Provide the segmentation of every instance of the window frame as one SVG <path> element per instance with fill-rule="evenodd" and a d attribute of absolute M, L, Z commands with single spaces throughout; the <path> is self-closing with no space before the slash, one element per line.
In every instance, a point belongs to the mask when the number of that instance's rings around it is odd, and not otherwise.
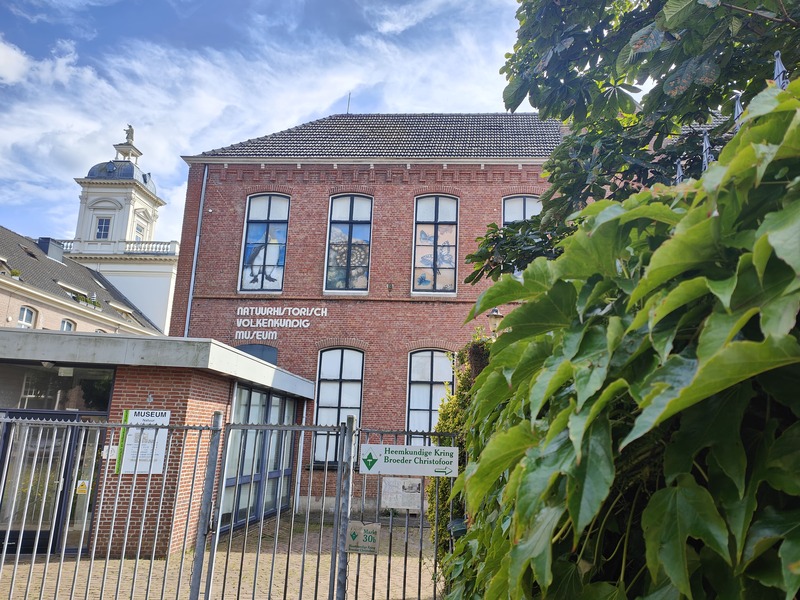
<path fill-rule="evenodd" d="M 455 295 L 458 290 L 458 249 L 459 229 L 458 225 L 460 202 L 458 197 L 446 194 L 426 194 L 415 197 L 414 209 L 413 252 L 411 275 L 412 275 L 411 288 L 412 294 L 436 294 Z M 454 242 L 452 246 L 448 243 L 446 247 L 451 249 L 453 254 L 452 258 L 453 284 L 452 289 L 437 289 L 438 271 L 444 268 L 439 264 L 440 259 L 438 251 L 434 250 L 431 254 L 432 265 L 428 266 L 417 266 L 420 248 L 431 248 L 436 249 L 440 247 L 441 227 L 452 226 L 454 229 L 453 238 Z M 433 235 L 433 244 L 429 246 L 423 246 L 418 243 L 418 231 L 423 224 L 434 226 Z M 455 202 L 455 220 L 443 220 L 439 218 L 440 208 L 440 200 L 446 200 Z M 434 220 L 423 220 L 419 219 L 420 202 L 430 198 L 434 199 Z M 418 283 L 425 274 L 418 276 L 418 270 L 431 269 L 433 278 L 431 289 L 420 289 Z M 426 257 L 422 254 L 420 261 Z"/>
<path fill-rule="evenodd" d="M 22 329 L 35 329 L 38 316 L 38 311 L 30 306 L 22 305 L 19 311 L 17 324 L 17 328 Z M 29 320 L 22 317 L 29 316 Z"/>
<path fill-rule="evenodd" d="M 285 281 L 286 255 L 288 247 L 288 234 L 291 209 L 291 196 L 281 193 L 263 192 L 247 196 L 242 237 L 242 248 L 239 265 L 239 271 L 237 289 L 239 293 L 282 293 Z M 283 242 L 276 243 L 278 254 L 277 263 L 273 265 L 266 265 L 269 244 L 267 240 L 272 227 L 279 231 L 282 226 L 285 232 Z M 267 219 L 255 219 L 250 217 L 254 201 L 263 198 L 268 198 Z M 273 199 L 286 200 L 286 219 L 270 219 Z M 280 286 L 267 288 L 263 287 L 265 282 L 271 276 L 275 269 L 281 267 Z M 264 228 L 264 243 L 256 243 L 248 242 L 251 230 L 260 226 Z M 256 288 L 244 287 L 243 283 L 246 277 L 261 277 L 261 285 Z M 262 265 L 257 265 L 255 260 L 260 252 L 255 249 L 259 246 L 264 246 Z M 273 270 L 268 274 L 264 272 L 271 266 Z M 260 271 L 256 274 L 253 270 L 256 266 Z M 247 262 L 250 257 L 254 258 L 251 262 Z M 247 246 L 253 246 L 249 252 Z"/>
<path fill-rule="evenodd" d="M 336 416 L 333 424 L 323 424 L 322 426 L 336 427 L 343 421 L 343 415 L 356 414 L 356 426 L 360 425 L 363 406 L 365 351 L 349 347 L 331 347 L 319 351 L 318 358 L 314 415 L 314 423 L 320 426 L 320 408 L 336 410 Z M 313 457 L 315 463 L 335 462 L 338 443 L 338 433 L 332 434 L 317 433 L 314 438 Z M 338 378 L 323 378 L 322 374 L 324 355 L 339 351 L 340 353 L 338 369 L 339 374 Z M 350 378 L 343 378 L 344 373 L 345 357 L 347 353 L 354 353 L 360 357 L 360 371 L 358 379 Z M 358 382 L 359 388 L 358 407 L 344 406 L 342 401 L 344 384 Z M 335 406 L 321 404 L 321 398 L 323 383 L 338 383 L 338 396 Z M 319 458 L 318 445 L 324 442 L 326 446 L 324 453 L 325 458 Z"/>
<path fill-rule="evenodd" d="M 527 220 L 537 215 L 541 214 L 542 206 L 540 196 L 532 194 L 513 194 L 502 198 L 502 226 L 504 227 L 523 220 Z M 519 199 L 523 199 L 523 219 L 508 220 L 506 216 L 506 204 L 509 201 Z M 527 217 L 529 201 L 532 204 L 539 204 L 539 211 L 528 216 Z"/>
<path fill-rule="evenodd" d="M 348 193 L 331 196 L 329 203 L 328 220 L 328 230 L 326 243 L 325 264 L 323 284 L 323 293 L 368 293 L 369 289 L 371 255 L 372 251 L 372 227 L 374 211 L 374 198 L 368 194 Z M 345 284 L 344 288 L 329 287 L 329 277 L 331 265 L 332 241 L 334 225 L 345 225 L 348 230 L 346 245 Z M 365 287 L 352 287 L 351 277 L 353 246 L 353 231 L 355 226 L 368 226 L 369 241 L 365 244 L 367 248 L 366 283 Z M 368 220 L 354 220 L 354 214 L 356 199 L 366 199 L 370 202 Z M 334 206 L 336 200 L 349 199 L 348 220 L 334 219 Z"/>
<path fill-rule="evenodd" d="M 68 332 L 72 332 L 76 331 L 76 322 L 69 319 L 61 319 L 60 331 Z M 66 325 L 70 328 L 65 328 Z"/>
<path fill-rule="evenodd" d="M 228 447 L 228 462 L 224 465 L 225 475 L 223 491 L 220 497 L 220 509 L 227 508 L 222 501 L 222 494 L 232 493 L 230 518 L 222 524 L 222 530 L 239 527 L 249 522 L 255 522 L 290 507 L 294 477 L 293 467 L 295 459 L 295 449 L 298 433 L 290 431 L 232 429 Z M 296 397 L 261 388 L 240 384 L 236 386 L 231 414 L 234 424 L 252 424 L 295 425 L 298 403 Z M 253 414 L 253 394 L 262 394 L 264 401 L 263 407 L 256 405 L 260 414 Z M 256 501 L 247 520 L 247 501 L 242 507 L 242 499 Z M 244 408 L 247 415 L 245 423 L 239 419 L 240 412 Z M 268 492 L 270 482 L 278 480 L 273 492 Z M 251 458 L 247 456 L 249 447 L 252 451 Z M 229 470 L 229 466 L 234 466 L 234 473 Z M 281 489 L 281 478 L 285 483 Z M 243 493 L 247 494 L 247 498 L 242 498 Z M 282 494 L 278 498 L 279 488 Z M 277 407 L 277 415 L 273 409 Z"/>
<path fill-rule="evenodd" d="M 111 239 L 111 233 L 112 229 L 113 217 L 109 216 L 103 216 L 97 215 L 95 217 L 94 240 L 103 241 L 107 241 Z M 102 232 L 101 227 L 101 222 L 108 222 L 105 231 L 105 235 L 101 235 Z"/>
<path fill-rule="evenodd" d="M 407 391 L 406 414 L 406 428 L 410 444 L 424 443 L 426 435 L 413 435 L 409 432 L 416 431 L 423 433 L 429 433 L 433 431 L 438 420 L 439 407 L 446 397 L 448 383 L 450 393 L 454 393 L 455 383 L 455 368 L 446 350 L 434 348 L 422 348 L 408 353 Z M 429 354 L 430 379 L 413 379 L 413 366 L 414 356 Z M 426 384 L 428 388 L 427 408 L 412 408 L 412 387 L 417 386 L 424 386 Z M 450 364 L 450 381 L 438 381 L 434 378 L 436 357 L 445 357 Z M 412 430 L 411 425 L 412 412 L 427 413 L 428 431 L 418 430 Z M 439 399 L 439 403 L 434 409 L 434 390 L 437 385 L 445 385 L 445 394 Z M 436 417 L 435 422 L 433 417 L 434 413 Z"/>

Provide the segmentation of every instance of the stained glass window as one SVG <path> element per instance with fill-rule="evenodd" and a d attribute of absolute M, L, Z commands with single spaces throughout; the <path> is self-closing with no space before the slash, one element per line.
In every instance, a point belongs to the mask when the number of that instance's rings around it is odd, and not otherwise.
<path fill-rule="evenodd" d="M 413 290 L 425 292 L 456 292 L 457 229 L 458 199 L 437 195 L 420 197 L 416 202 L 415 238 L 414 247 L 414 275 Z"/>
<path fill-rule="evenodd" d="M 325 289 L 330 291 L 343 290 L 368 290 L 372 208 L 372 199 L 365 196 L 353 195 L 337 196 L 331 200 L 330 224 Z"/>
<path fill-rule="evenodd" d="M 257 290 L 278 291 L 282 290 L 283 285 L 289 209 L 289 197 L 271 194 L 263 194 L 249 198 L 240 285 L 240 290 Z"/>

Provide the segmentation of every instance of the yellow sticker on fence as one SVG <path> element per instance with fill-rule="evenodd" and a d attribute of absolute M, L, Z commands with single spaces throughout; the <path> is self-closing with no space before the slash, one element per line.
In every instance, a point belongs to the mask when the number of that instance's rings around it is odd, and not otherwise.
<path fill-rule="evenodd" d="M 89 480 L 79 480 L 77 483 L 75 493 L 77 495 L 87 495 L 89 490 Z"/>

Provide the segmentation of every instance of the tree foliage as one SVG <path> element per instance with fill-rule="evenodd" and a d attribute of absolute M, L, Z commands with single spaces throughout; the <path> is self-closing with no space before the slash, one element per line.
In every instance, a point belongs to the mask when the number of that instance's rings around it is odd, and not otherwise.
<path fill-rule="evenodd" d="M 433 430 L 444 435 L 453 433 L 453 437 L 433 438 L 434 442 L 459 447 L 458 463 L 462 472 L 467 461 L 466 448 L 466 424 L 468 409 L 470 402 L 470 391 L 478 374 L 483 370 L 488 362 L 489 347 L 491 343 L 479 330 L 467 345 L 457 352 L 454 358 L 455 382 L 455 390 L 449 392 L 439 407 L 437 424 Z M 430 536 L 433 543 L 438 542 L 436 559 L 440 562 L 450 550 L 449 545 L 445 540 L 449 540 L 452 532 L 448 529 L 451 519 L 463 519 L 465 515 L 463 502 L 450 502 L 450 486 L 442 485 L 440 478 L 429 478 L 426 488 L 427 506 L 426 513 L 429 523 L 436 526 L 431 528 Z"/>
<path fill-rule="evenodd" d="M 572 0 L 568 1 L 521 0 L 517 15 L 519 21 L 518 40 L 503 70 L 509 80 L 503 96 L 507 108 L 515 111 L 526 98 L 544 116 L 571 122 L 572 132 L 557 149 L 545 167 L 552 186 L 543 198 L 545 209 L 543 225 L 547 227 L 586 205 L 587 199 L 623 199 L 654 183 L 669 183 L 675 178 L 675 161 L 682 158 L 687 175 L 700 176 L 701 127 L 715 126 L 711 133 L 712 144 L 721 148 L 732 125 L 734 95 L 740 93 L 746 106 L 773 75 L 774 51 L 782 51 L 784 63 L 791 72 L 800 59 L 800 3 L 796 0 Z M 647 81 L 652 86 L 639 103 L 634 99 Z"/>
<path fill-rule="evenodd" d="M 791 600 L 800 588 L 800 357 L 797 319 L 800 295 L 800 80 L 783 92 L 773 85 L 751 100 L 741 130 L 702 178 L 671 187 L 656 185 L 619 202 L 600 199 L 577 214 L 578 229 L 562 242 L 563 253 L 553 261 L 538 257 L 519 277 L 505 275 L 478 299 L 471 315 L 511 302 L 519 303 L 504 319 L 487 368 L 477 377 L 467 424 L 470 462 L 455 488 L 465 496 L 471 526 L 446 563 L 452 598 L 657 599 L 751 598 Z"/>

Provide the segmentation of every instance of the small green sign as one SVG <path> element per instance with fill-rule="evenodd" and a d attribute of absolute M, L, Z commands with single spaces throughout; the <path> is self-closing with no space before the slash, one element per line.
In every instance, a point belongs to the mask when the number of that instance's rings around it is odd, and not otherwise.
<path fill-rule="evenodd" d="M 377 458 L 373 457 L 372 453 L 370 452 L 363 460 L 368 470 L 371 470 L 376 463 L 378 462 Z"/>

